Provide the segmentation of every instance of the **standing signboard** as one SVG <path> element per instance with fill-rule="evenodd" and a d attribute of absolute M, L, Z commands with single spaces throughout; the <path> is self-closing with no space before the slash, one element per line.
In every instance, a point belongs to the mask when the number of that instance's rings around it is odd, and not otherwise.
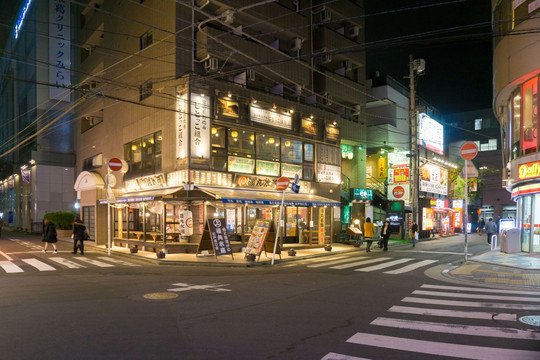
<path fill-rule="evenodd" d="M 225 219 L 219 219 L 208 219 L 198 246 L 196 255 L 205 250 L 213 250 L 216 260 L 219 255 L 231 255 L 234 260 L 234 257 L 226 228 L 226 223 Z"/>
<path fill-rule="evenodd" d="M 248 243 L 244 251 L 247 257 L 249 255 L 254 255 L 260 257 L 261 253 L 264 247 L 265 252 L 272 251 L 276 240 L 276 235 L 273 223 L 269 220 L 257 220 L 254 227 L 251 235 L 248 241 Z M 276 251 L 281 257 L 281 250 L 278 243 Z"/>

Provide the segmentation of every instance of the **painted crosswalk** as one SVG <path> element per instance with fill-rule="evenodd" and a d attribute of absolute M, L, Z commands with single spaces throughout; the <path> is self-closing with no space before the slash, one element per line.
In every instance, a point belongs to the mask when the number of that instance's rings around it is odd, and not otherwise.
<path fill-rule="evenodd" d="M 426 267 L 430 265 L 438 262 L 438 260 L 422 260 L 410 258 L 401 258 L 397 259 L 389 257 L 377 257 L 359 256 L 355 255 L 351 256 L 343 255 L 345 256 L 335 256 L 309 259 L 286 265 L 286 267 L 303 266 L 313 269 L 324 268 L 336 270 L 351 270 L 361 272 L 368 272 L 381 271 L 386 274 L 395 275 L 402 274 Z"/>
<path fill-rule="evenodd" d="M 321 359 L 356 359 L 369 348 L 371 356 L 376 351 L 380 351 L 380 355 L 373 358 L 414 358 L 421 354 L 467 359 L 520 359 L 527 360 L 540 359 L 540 352 L 537 345 L 540 338 L 538 328 L 531 326 L 520 326 L 519 318 L 527 310 L 540 311 L 539 305 L 540 291 L 503 289 L 425 284 L 402 299 L 401 303 L 390 307 L 385 314 L 372 320 L 367 327 L 349 337 L 345 342 L 356 346 L 349 355 L 330 352 Z M 452 300 L 458 298 L 462 300 Z"/>
<path fill-rule="evenodd" d="M 24 258 L 19 260 L 11 259 L 10 260 L 0 261 L 0 274 L 10 274 L 37 271 L 41 272 L 50 271 L 54 271 L 64 269 L 76 269 L 92 267 L 105 268 L 120 266 L 132 267 L 141 265 L 115 258 L 102 256 L 97 258 L 81 257 L 48 256 L 50 257 L 38 258 Z"/>

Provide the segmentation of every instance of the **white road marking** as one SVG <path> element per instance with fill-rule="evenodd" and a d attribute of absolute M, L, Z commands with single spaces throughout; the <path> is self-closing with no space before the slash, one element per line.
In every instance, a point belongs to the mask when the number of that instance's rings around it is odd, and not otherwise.
<path fill-rule="evenodd" d="M 481 312 L 435 309 L 413 307 L 393 306 L 387 311 L 391 312 L 413 314 L 431 316 L 447 317 L 466 318 L 475 319 L 492 320 L 513 321 L 517 321 L 517 315 L 510 313 Z"/>
<path fill-rule="evenodd" d="M 522 294 L 523 295 L 540 295 L 540 291 L 535 291 L 513 290 L 496 289 L 477 287 L 465 287 L 455 286 L 437 285 L 423 284 L 420 288 L 425 288 L 445 290 L 451 290 L 464 291 L 477 292 L 500 293 Z"/>
<path fill-rule="evenodd" d="M 453 334 L 475 336 L 481 336 L 501 338 L 519 339 L 536 340 L 540 340 L 540 334 L 532 331 L 504 327 L 476 326 L 457 324 L 450 324 L 412 320 L 396 319 L 382 317 L 378 317 L 369 324 L 374 325 L 404 329 L 417 330 L 431 332 Z"/>
<path fill-rule="evenodd" d="M 536 297 L 528 297 L 506 296 L 502 296 L 487 294 L 467 294 L 459 293 L 441 292 L 418 290 L 412 292 L 413 295 L 423 295 L 443 297 L 459 298 L 480 299 L 494 300 L 513 301 L 521 301 L 540 302 L 540 298 Z"/>
<path fill-rule="evenodd" d="M 385 272 L 383 273 L 390 274 L 399 274 L 411 271 L 421 267 L 423 267 L 436 262 L 439 260 L 424 260 L 419 262 L 411 264 L 395 270 Z"/>
<path fill-rule="evenodd" d="M 360 261 L 356 261 L 352 263 L 347 263 L 347 264 L 330 267 L 332 269 L 342 269 L 359 266 L 372 263 L 379 262 L 390 259 L 391 258 L 387 258 L 383 257 L 381 258 L 375 258 L 367 260 Z"/>
<path fill-rule="evenodd" d="M 353 260 L 366 258 L 364 257 L 356 257 L 352 258 L 350 257 L 345 258 L 347 259 L 342 259 L 338 260 L 332 259 L 333 261 L 317 262 L 317 263 L 312 265 L 308 265 L 307 267 L 314 268 L 337 264 L 350 261 Z"/>
<path fill-rule="evenodd" d="M 512 309 L 527 310 L 540 311 L 540 305 L 511 304 L 503 303 L 489 303 L 483 302 L 463 301 L 447 300 L 429 299 L 409 297 L 405 297 L 402 301 L 405 302 L 409 302 L 425 304 L 452 306 L 472 307 L 477 308 L 493 308 Z"/>
<path fill-rule="evenodd" d="M 87 267 L 81 264 L 78 264 L 67 259 L 60 257 L 49 257 L 48 259 L 55 262 L 72 269 L 77 268 L 84 268 Z"/>
<path fill-rule="evenodd" d="M 432 355 L 455 357 L 466 359 L 513 360 L 536 360 L 540 358 L 540 352 L 524 350 L 518 350 L 499 348 L 493 348 L 478 346 L 464 345 L 430 341 L 403 338 L 365 333 L 357 333 L 347 340 L 347 342 L 362 345 L 427 354 Z"/>
<path fill-rule="evenodd" d="M 78 261 L 83 261 L 99 267 L 114 267 L 114 265 L 106 263 L 96 260 L 90 259 L 82 256 L 80 257 L 73 258 Z"/>
<path fill-rule="evenodd" d="M 22 270 L 20 267 L 9 261 L 0 261 L 0 267 L 2 267 L 6 273 L 18 273 L 23 272 L 23 268 Z"/>
<path fill-rule="evenodd" d="M 102 256 L 104 257 L 98 257 L 98 259 L 111 262 L 122 265 L 127 266 L 141 266 L 138 264 L 136 264 L 125 261 L 120 259 L 108 257 Z"/>
<path fill-rule="evenodd" d="M 180 288 L 176 288 L 166 290 L 168 291 L 173 291 L 177 292 L 193 290 L 203 290 L 219 292 L 228 292 L 233 290 L 227 289 L 221 288 L 221 287 L 230 285 L 228 284 L 223 284 L 215 283 L 217 284 L 199 285 L 192 285 L 185 283 L 175 283 L 174 286 L 180 286 Z"/>
<path fill-rule="evenodd" d="M 1 255 L 5 258 L 10 261 L 14 260 L 6 254 L 4 252 L 0 251 L 0 255 Z"/>
<path fill-rule="evenodd" d="M 351 356 L 330 352 L 325 356 L 322 358 L 320 359 L 323 360 L 370 360 L 370 359 Z"/>
<path fill-rule="evenodd" d="M 458 255 L 462 255 L 465 253 L 461 252 L 454 252 L 438 251 L 434 251 L 416 250 L 393 250 L 393 252 L 421 253 L 434 254 L 441 254 Z M 467 255 L 473 255 L 472 253 L 468 253 Z"/>
<path fill-rule="evenodd" d="M 400 259 L 389 262 L 364 268 L 359 269 L 355 269 L 355 271 L 369 272 L 382 269 L 396 265 L 410 261 L 415 259 L 407 258 L 403 258 L 401 259 Z"/>
<path fill-rule="evenodd" d="M 34 267 L 40 271 L 53 271 L 57 270 L 53 267 L 39 260 L 34 258 L 29 258 L 31 259 L 22 259 L 24 262 Z"/>

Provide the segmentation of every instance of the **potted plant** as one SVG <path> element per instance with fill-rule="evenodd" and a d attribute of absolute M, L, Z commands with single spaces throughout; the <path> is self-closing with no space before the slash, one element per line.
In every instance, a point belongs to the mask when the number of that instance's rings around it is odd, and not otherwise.
<path fill-rule="evenodd" d="M 47 213 L 45 214 L 43 220 L 50 220 L 55 226 L 57 233 L 57 237 L 62 238 L 67 238 L 71 237 L 72 233 L 72 224 L 75 218 L 78 214 L 71 211 L 57 211 L 59 212 Z"/>

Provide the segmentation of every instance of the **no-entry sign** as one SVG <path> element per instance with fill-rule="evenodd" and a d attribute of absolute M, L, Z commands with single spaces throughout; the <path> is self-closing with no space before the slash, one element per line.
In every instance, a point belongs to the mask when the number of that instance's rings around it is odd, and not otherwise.
<path fill-rule="evenodd" d="M 281 191 L 286 190 L 289 185 L 290 182 L 289 178 L 284 176 L 279 178 L 276 183 L 276 189 Z"/>
<path fill-rule="evenodd" d="M 122 162 L 120 159 L 116 158 L 111 158 L 108 163 L 109 167 L 112 171 L 118 171 L 122 169 Z"/>
<path fill-rule="evenodd" d="M 460 151 L 460 153 L 461 157 L 465 160 L 471 160 L 475 158 L 478 152 L 478 148 L 476 144 L 473 142 L 466 142 L 461 146 Z"/>

